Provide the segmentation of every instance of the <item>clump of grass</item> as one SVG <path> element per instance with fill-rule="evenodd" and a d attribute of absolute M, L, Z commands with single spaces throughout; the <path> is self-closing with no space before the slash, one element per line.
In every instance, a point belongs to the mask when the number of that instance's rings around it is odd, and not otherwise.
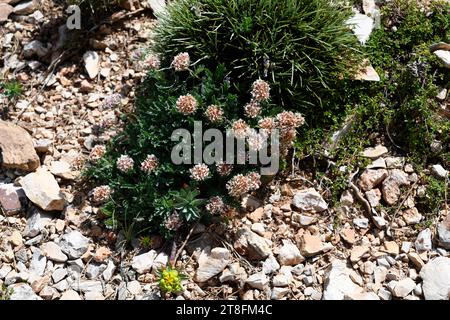
<path fill-rule="evenodd" d="M 0 81 L 0 93 L 9 99 L 12 100 L 19 98 L 23 93 L 23 88 L 20 82 L 16 80 L 11 80 L 13 81 Z"/>

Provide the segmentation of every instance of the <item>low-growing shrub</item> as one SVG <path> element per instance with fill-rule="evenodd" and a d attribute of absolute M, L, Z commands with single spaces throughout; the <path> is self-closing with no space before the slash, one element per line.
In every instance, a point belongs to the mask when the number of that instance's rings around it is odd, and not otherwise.
<path fill-rule="evenodd" d="M 117 8 L 121 0 L 67 0 L 68 5 L 77 5 L 81 10 L 84 14 L 95 15 L 100 13 L 100 14 L 112 11 L 113 9 Z"/>

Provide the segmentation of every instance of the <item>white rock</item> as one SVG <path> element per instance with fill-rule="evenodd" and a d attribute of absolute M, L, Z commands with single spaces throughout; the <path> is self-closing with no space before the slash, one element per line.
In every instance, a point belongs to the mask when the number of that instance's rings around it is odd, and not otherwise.
<path fill-rule="evenodd" d="M 156 274 L 158 271 L 167 266 L 168 260 L 169 262 L 169 257 L 166 253 L 162 252 L 160 253 L 159 253 L 153 262 L 152 267 L 152 273 Z"/>
<path fill-rule="evenodd" d="M 447 177 L 448 173 L 448 171 L 443 168 L 440 164 L 435 164 L 437 165 L 433 165 L 431 169 L 433 174 L 435 177 L 440 179 L 444 179 Z"/>
<path fill-rule="evenodd" d="M 166 1 L 164 0 L 146 0 L 148 5 L 152 9 L 155 16 L 158 17 L 165 12 L 166 8 Z"/>
<path fill-rule="evenodd" d="M 448 214 L 446 218 L 440 223 L 438 224 L 437 228 L 437 232 L 439 245 L 446 249 L 450 249 L 450 214 Z"/>
<path fill-rule="evenodd" d="M 73 290 L 69 290 L 67 291 L 66 291 L 61 295 L 60 300 L 82 300 L 77 292 Z"/>
<path fill-rule="evenodd" d="M 369 169 L 385 169 L 386 167 L 386 163 L 384 159 L 383 158 L 379 158 L 375 160 L 372 163 L 365 168 Z"/>
<path fill-rule="evenodd" d="M 327 204 L 319 193 L 313 188 L 310 188 L 296 192 L 293 198 L 292 203 L 295 207 L 301 210 L 306 211 L 316 212 L 320 212 L 324 211 L 328 209 L 328 205 Z"/>
<path fill-rule="evenodd" d="M 264 274 L 270 274 L 275 272 L 280 269 L 280 266 L 278 262 L 275 257 L 271 254 L 262 264 L 262 270 Z"/>
<path fill-rule="evenodd" d="M 450 258 L 444 257 L 437 257 L 429 262 L 421 269 L 420 276 L 423 280 L 422 289 L 426 300 L 448 300 L 450 296 Z"/>
<path fill-rule="evenodd" d="M 357 285 L 351 280 L 349 276 L 351 269 L 347 267 L 345 261 L 338 260 L 334 260 L 326 276 L 324 284 L 324 288 L 323 300 L 343 300 L 346 295 L 350 295 L 360 293 L 363 291 L 361 287 Z"/>
<path fill-rule="evenodd" d="M 368 65 L 363 67 L 362 67 L 355 76 L 355 80 L 371 81 L 378 82 L 380 81 L 380 77 L 372 65 Z"/>
<path fill-rule="evenodd" d="M 372 31 L 374 27 L 374 22 L 372 18 L 362 14 L 358 13 L 356 13 L 353 17 L 346 21 L 346 24 L 350 25 L 351 28 L 354 33 L 357 37 L 360 42 L 360 43 L 364 45 L 369 38 Z"/>
<path fill-rule="evenodd" d="M 442 50 L 438 50 L 434 51 L 434 53 L 441 61 L 446 68 L 450 68 L 450 51 Z"/>
<path fill-rule="evenodd" d="M 10 300 L 43 300 L 39 296 L 35 294 L 33 290 L 28 284 L 24 283 L 18 283 L 20 284 L 15 284 L 8 287 L 9 290 L 12 289 L 12 293 L 10 296 Z"/>
<path fill-rule="evenodd" d="M 261 273 L 257 273 L 248 277 L 246 281 L 247 284 L 256 289 L 263 290 L 264 290 L 264 287 L 269 283 L 269 279 L 265 274 Z"/>
<path fill-rule="evenodd" d="M 276 287 L 272 289 L 271 294 L 271 299 L 274 300 L 278 300 L 283 299 L 291 290 L 288 288 L 280 287 Z"/>
<path fill-rule="evenodd" d="M 64 209 L 65 201 L 58 184 L 52 174 L 45 169 L 39 167 L 36 172 L 27 175 L 20 180 L 20 183 L 27 197 L 35 204 L 46 211 L 60 211 Z"/>
<path fill-rule="evenodd" d="M 88 291 L 90 292 L 86 292 L 84 295 L 85 300 L 105 300 L 105 298 L 101 292 L 95 291 Z"/>
<path fill-rule="evenodd" d="M 228 249 L 219 247 L 214 248 L 211 250 L 208 246 L 202 252 L 199 258 L 198 263 L 199 265 L 195 275 L 195 281 L 200 282 L 204 282 L 208 280 L 223 271 L 230 261 L 231 255 Z"/>
<path fill-rule="evenodd" d="M 111 279 L 116 269 L 115 265 L 114 264 L 110 259 L 108 262 L 107 268 L 104 270 L 102 275 L 104 280 L 107 282 Z"/>
<path fill-rule="evenodd" d="M 157 253 L 155 250 L 151 250 L 148 252 L 134 257 L 132 261 L 132 267 L 137 273 L 141 274 L 146 273 L 151 271 L 153 263 L 157 255 Z"/>
<path fill-rule="evenodd" d="M 418 252 L 428 251 L 432 249 L 432 245 L 431 236 L 432 235 L 431 230 L 428 228 L 423 230 L 419 233 L 415 242 L 415 247 Z"/>
<path fill-rule="evenodd" d="M 38 0 L 28 0 L 30 1 L 25 1 L 18 4 L 14 7 L 14 13 L 18 15 L 27 15 L 33 13 L 38 8 L 40 1 Z"/>
<path fill-rule="evenodd" d="M 33 253 L 29 269 L 30 273 L 34 274 L 38 276 L 43 276 L 44 274 L 47 263 L 47 259 L 43 254 L 41 250 L 37 249 L 33 252 Z"/>
<path fill-rule="evenodd" d="M 87 51 L 83 56 L 83 57 L 85 68 L 90 78 L 93 79 L 98 75 L 99 71 L 99 61 L 100 59 L 98 54 L 94 51 Z"/>
<path fill-rule="evenodd" d="M 23 53 L 25 58 L 30 58 L 34 56 L 35 55 L 39 57 L 43 57 L 48 53 L 48 49 L 39 41 L 37 40 L 33 40 L 27 44 L 23 47 Z"/>
<path fill-rule="evenodd" d="M 282 246 L 279 250 L 278 257 L 278 261 L 279 261 L 281 265 L 296 265 L 304 261 L 305 259 L 301 254 L 299 248 L 295 245 L 289 240 L 282 240 L 283 245 Z"/>
<path fill-rule="evenodd" d="M 353 220 L 353 224 L 359 228 L 364 229 L 368 228 L 369 226 L 369 220 L 366 218 L 356 218 L 354 219 Z"/>
<path fill-rule="evenodd" d="M 82 280 L 78 281 L 74 281 L 71 285 L 71 288 L 74 290 L 84 292 L 84 293 L 89 292 L 93 292 L 98 291 L 96 292 L 101 292 L 103 291 L 103 287 L 101 281 L 91 280 Z"/>
<path fill-rule="evenodd" d="M 376 159 L 382 156 L 388 152 L 388 149 L 385 147 L 381 145 L 377 145 L 376 147 L 370 148 L 365 149 L 361 154 L 361 156 L 372 159 Z"/>
<path fill-rule="evenodd" d="M 41 249 L 43 253 L 47 258 L 56 262 L 66 262 L 68 258 L 67 257 L 62 251 L 61 249 L 56 243 L 52 242 L 47 242 L 42 245 L 40 249 Z"/>
<path fill-rule="evenodd" d="M 363 0 L 363 10 L 366 15 L 368 15 L 372 14 L 373 10 L 377 8 L 376 3 L 375 5 L 375 0 Z"/>
<path fill-rule="evenodd" d="M 79 231 L 75 230 L 70 232 L 63 235 L 59 241 L 59 245 L 64 253 L 68 255 L 71 259 L 78 259 L 87 251 L 89 243 L 89 238 L 84 237 Z"/>
<path fill-rule="evenodd" d="M 68 273 L 66 269 L 64 268 L 59 268 L 52 272 L 52 278 L 55 284 L 62 280 L 66 277 Z"/>
<path fill-rule="evenodd" d="M 395 297 L 404 298 L 411 292 L 413 291 L 416 285 L 416 284 L 413 280 L 409 278 L 405 278 L 405 279 L 398 281 L 395 286 L 392 293 Z"/>
<path fill-rule="evenodd" d="M 53 217 L 53 215 L 48 213 L 42 212 L 36 209 L 34 209 L 30 217 L 28 218 L 26 226 L 23 235 L 25 237 L 29 237 L 31 238 L 36 236 L 49 224 Z"/>
<path fill-rule="evenodd" d="M 392 299 L 392 295 L 390 291 L 384 288 L 381 288 L 378 292 L 378 296 L 383 300 L 390 300 Z"/>
<path fill-rule="evenodd" d="M 137 295 L 142 292 L 142 288 L 139 282 L 135 280 L 130 282 L 127 285 L 127 290 L 133 295 Z"/>

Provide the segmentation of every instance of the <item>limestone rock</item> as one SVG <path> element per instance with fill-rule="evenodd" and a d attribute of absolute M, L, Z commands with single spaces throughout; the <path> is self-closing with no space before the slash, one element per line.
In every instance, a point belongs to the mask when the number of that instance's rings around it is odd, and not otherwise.
<path fill-rule="evenodd" d="M 59 186 L 53 175 L 45 169 L 41 168 L 34 173 L 30 173 L 21 179 L 20 183 L 27 197 L 35 204 L 46 211 L 60 211 L 64 209 L 65 202 Z"/>
<path fill-rule="evenodd" d="M 9 286 L 8 289 L 12 289 L 12 293 L 10 297 L 10 300 L 43 300 L 37 295 L 36 295 L 32 288 L 27 284 L 25 283 L 20 283 Z"/>
<path fill-rule="evenodd" d="M 382 156 L 388 152 L 388 149 L 385 147 L 381 145 L 377 145 L 376 147 L 368 148 L 364 150 L 361 154 L 361 156 L 372 159 L 376 159 Z"/>
<path fill-rule="evenodd" d="M 6 168 L 17 169 L 28 171 L 33 171 L 40 166 L 40 161 L 36 152 L 31 137 L 26 130 L 16 125 L 0 120 L 0 148 L 2 161 L 1 165 Z"/>
<path fill-rule="evenodd" d="M 151 271 L 153 263 L 157 255 L 157 251 L 151 250 L 149 252 L 139 255 L 135 256 L 132 261 L 132 267 L 137 273 L 141 274 L 146 273 Z"/>
<path fill-rule="evenodd" d="M 14 8 L 10 5 L 6 3 L 0 3 L 0 23 L 6 21 L 8 21 L 7 20 L 9 16 L 14 10 Z"/>
<path fill-rule="evenodd" d="M 362 174 L 359 181 L 359 185 L 362 190 L 367 191 L 371 190 L 381 183 L 388 175 L 388 174 L 387 170 L 383 169 L 373 170 L 375 169 L 366 169 Z"/>
<path fill-rule="evenodd" d="M 209 247 L 203 250 L 198 260 L 198 268 L 195 275 L 195 281 L 200 282 L 204 282 L 215 276 L 224 270 L 229 263 L 231 258 L 231 255 L 228 249 L 219 247 L 213 248 L 211 251 Z"/>
<path fill-rule="evenodd" d="M 278 255 L 278 259 L 281 265 L 285 266 L 289 266 L 296 265 L 304 261 L 305 259 L 301 254 L 299 249 L 289 240 L 283 240 L 283 245 L 280 249 Z"/>
<path fill-rule="evenodd" d="M 319 193 L 313 188 L 307 188 L 309 189 L 302 190 L 295 193 L 292 202 L 293 206 L 301 210 L 306 211 L 316 212 L 320 212 L 324 211 L 328 209 L 328 205 L 327 204 Z"/>
<path fill-rule="evenodd" d="M 77 259 L 81 257 L 88 249 L 89 239 L 84 237 L 79 231 L 75 230 L 70 232 L 63 235 L 59 241 L 59 245 L 64 253 L 68 255 L 72 259 Z"/>
<path fill-rule="evenodd" d="M 450 68 L 450 51 L 442 50 L 438 50 L 434 51 L 434 53 L 441 61 L 445 68 Z"/>
<path fill-rule="evenodd" d="M 350 27 L 360 42 L 360 43 L 364 45 L 369 38 L 372 31 L 374 27 L 374 22 L 372 18 L 365 15 L 364 14 L 356 13 L 355 15 L 346 21 L 346 24 L 350 25 Z"/>
<path fill-rule="evenodd" d="M 21 2 L 14 7 L 14 13 L 18 15 L 27 15 L 32 13 L 37 10 L 40 3 L 40 0 L 26 0 L 28 1 Z"/>
<path fill-rule="evenodd" d="M 302 236 L 301 241 L 300 252 L 306 257 L 311 257 L 316 255 L 322 252 L 324 246 L 319 235 L 312 235 L 307 232 Z"/>
<path fill-rule="evenodd" d="M 235 249 L 241 254 L 246 255 L 252 260 L 259 260 L 264 259 L 272 253 L 267 239 L 264 238 L 251 231 L 248 227 L 243 227 L 237 231 L 236 235 L 237 239 L 234 244 Z"/>
<path fill-rule="evenodd" d="M 343 300 L 347 296 L 351 296 L 355 294 L 362 293 L 363 289 L 352 281 L 349 276 L 352 270 L 346 266 L 346 262 L 339 260 L 334 260 L 331 265 L 326 275 L 324 286 L 323 300 Z"/>
<path fill-rule="evenodd" d="M 90 78 L 93 79 L 98 75 L 99 71 L 99 61 L 100 59 L 98 54 L 94 51 L 88 51 L 83 55 L 83 59 L 85 67 L 85 68 Z"/>
<path fill-rule="evenodd" d="M 450 214 L 448 214 L 446 218 L 440 223 L 438 225 L 437 229 L 438 239 L 439 245 L 446 249 L 450 249 Z"/>
<path fill-rule="evenodd" d="M 26 197 L 24 192 L 22 188 L 16 187 L 12 184 L 0 184 L 0 207 L 6 215 L 11 215 L 20 212 L 22 209 L 22 203 L 26 201 Z"/>
<path fill-rule="evenodd" d="M 56 262 L 66 262 L 68 258 L 67 257 L 62 251 L 60 247 L 55 243 L 53 242 L 46 242 L 48 243 L 44 243 L 41 247 L 41 249 L 43 253 L 47 258 Z"/>
<path fill-rule="evenodd" d="M 450 258 L 446 257 L 437 257 L 426 264 L 422 269 L 419 276 L 423 279 L 423 285 L 422 287 L 425 299 L 428 300 L 448 300 L 450 297 Z"/>

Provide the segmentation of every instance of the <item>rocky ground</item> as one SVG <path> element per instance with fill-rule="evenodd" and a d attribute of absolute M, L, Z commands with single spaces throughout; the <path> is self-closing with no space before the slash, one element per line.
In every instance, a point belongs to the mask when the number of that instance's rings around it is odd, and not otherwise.
<path fill-rule="evenodd" d="M 108 23 L 100 24 L 90 36 L 86 45 L 69 48 L 62 45 L 69 34 L 60 18 L 65 8 L 49 0 L 30 1 L 33 8 L 26 11 L 16 10 L 26 2 L 0 0 L 0 72 L 4 79 L 19 79 L 25 86 L 24 95 L 15 101 L 0 97 L 7 121 L 0 121 L 0 148 L 2 152 L 0 181 L 0 299 L 100 299 L 161 299 L 155 272 L 175 254 L 178 265 L 189 276 L 183 283 L 184 291 L 175 299 L 293 299 L 297 300 L 344 299 L 450 299 L 450 218 L 448 202 L 427 228 L 415 228 L 426 218 L 416 207 L 416 201 L 425 196 L 426 186 L 420 176 L 429 175 L 448 181 L 448 171 L 438 163 L 419 173 L 407 160 L 394 154 L 381 144 L 365 150 L 360 156 L 371 159 L 371 164 L 355 173 L 348 172 L 349 183 L 338 204 L 331 206 L 329 191 L 320 182 L 295 172 L 284 181 L 272 181 L 267 197 L 260 199 L 250 196 L 243 201 L 245 212 L 228 224 L 220 223 L 208 226 L 197 224 L 175 245 L 154 241 L 152 250 L 141 249 L 137 240 L 133 240 L 131 248 L 125 247 L 123 234 L 116 235 L 103 228 L 97 207 L 89 201 L 88 190 L 78 182 L 81 169 L 92 148 L 110 139 L 121 128 L 120 116 L 132 108 L 136 85 L 144 74 L 138 62 L 129 58 L 139 54 L 139 49 L 144 47 L 155 21 L 151 9 L 143 10 L 131 5 Z M 120 108 L 111 108 L 111 99 L 121 99 Z M 15 8 L 6 15 L 5 2 Z"/>

